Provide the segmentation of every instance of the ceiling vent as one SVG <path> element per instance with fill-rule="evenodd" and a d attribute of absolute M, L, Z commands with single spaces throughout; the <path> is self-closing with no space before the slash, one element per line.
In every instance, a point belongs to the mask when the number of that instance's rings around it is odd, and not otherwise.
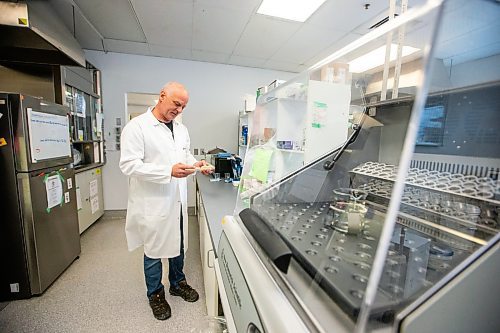
<path fill-rule="evenodd" d="M 372 25 L 372 26 L 369 27 L 369 31 L 370 30 L 377 28 L 381 26 L 387 22 L 389 21 L 389 16 L 386 16 L 386 17 Z M 398 15 L 399 14 L 395 14 L 394 17 L 397 17 Z"/>

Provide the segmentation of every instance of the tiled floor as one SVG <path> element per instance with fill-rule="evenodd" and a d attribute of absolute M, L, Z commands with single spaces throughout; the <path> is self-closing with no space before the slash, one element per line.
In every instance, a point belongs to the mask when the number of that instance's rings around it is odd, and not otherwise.
<path fill-rule="evenodd" d="M 165 321 L 158 321 L 153 317 L 146 297 L 142 263 L 143 253 L 141 248 L 133 252 L 128 252 L 124 232 L 124 220 L 115 218 L 99 220 L 82 235 L 81 242 L 82 249 L 80 257 L 53 283 L 43 295 L 29 299 L 0 304 L 0 332 L 134 332 L 197 332 L 206 315 L 205 299 L 199 249 L 199 236 L 198 225 L 195 217 L 189 216 L 189 245 L 185 265 L 185 271 L 188 281 L 200 294 L 200 299 L 194 303 L 186 303 L 181 298 L 170 296 L 167 291 L 167 300 L 172 308 L 172 317 Z M 164 285 L 168 288 L 167 272 L 164 272 Z"/>

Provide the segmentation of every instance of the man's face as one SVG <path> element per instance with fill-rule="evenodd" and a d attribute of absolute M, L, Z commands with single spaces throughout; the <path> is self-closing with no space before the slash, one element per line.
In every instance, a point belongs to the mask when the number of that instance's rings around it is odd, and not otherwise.
<path fill-rule="evenodd" d="M 187 92 L 184 90 L 175 90 L 168 94 L 162 90 L 159 97 L 160 97 L 159 103 L 160 107 L 160 113 L 164 121 L 169 122 L 176 118 L 183 110 L 186 106 L 188 102 L 189 98 Z"/>

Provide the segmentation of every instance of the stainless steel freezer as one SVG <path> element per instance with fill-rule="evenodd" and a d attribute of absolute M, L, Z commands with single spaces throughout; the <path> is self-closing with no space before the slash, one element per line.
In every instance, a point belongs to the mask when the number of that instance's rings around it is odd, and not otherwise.
<path fill-rule="evenodd" d="M 74 171 L 71 162 L 71 153 L 69 133 L 68 109 L 60 105 L 50 103 L 38 98 L 18 94 L 0 93 L 0 247 L 0 262 L 3 272 L 0 276 L 0 301 L 31 297 L 36 294 L 40 294 L 80 255 L 80 241 L 78 227 Z"/>

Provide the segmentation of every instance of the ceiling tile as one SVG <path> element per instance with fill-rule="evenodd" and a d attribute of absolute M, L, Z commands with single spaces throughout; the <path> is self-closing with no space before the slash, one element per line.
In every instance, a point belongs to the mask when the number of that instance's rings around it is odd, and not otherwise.
<path fill-rule="evenodd" d="M 361 37 L 359 34 L 347 34 L 330 45 L 326 47 L 315 55 L 306 61 L 304 64 L 309 67 L 326 58 L 327 57 L 340 50 L 345 46 L 356 40 Z"/>
<path fill-rule="evenodd" d="M 217 7 L 227 9 L 251 9 L 256 11 L 262 0 L 194 0 L 195 5 L 200 5 Z"/>
<path fill-rule="evenodd" d="M 452 58 L 454 64 L 465 61 L 487 57 L 498 53 L 500 46 L 500 37 L 498 33 L 500 30 L 500 24 L 497 24 L 486 27 L 465 33 L 452 39 L 446 38 L 445 41 L 440 41 L 435 48 L 435 57 L 444 59 L 447 58 Z"/>
<path fill-rule="evenodd" d="M 149 44 L 150 52 L 151 50 L 151 55 L 156 56 L 162 57 L 182 59 L 191 60 L 192 58 L 191 49 L 178 48 L 161 45 L 153 44 Z"/>
<path fill-rule="evenodd" d="M 446 58 L 443 58 L 446 65 L 451 67 L 463 63 L 479 59 L 481 59 L 500 54 L 500 43 L 492 44 L 475 49 L 472 49 L 467 51 L 454 54 Z"/>
<path fill-rule="evenodd" d="M 225 53 L 212 52 L 203 50 L 198 50 L 192 49 L 192 59 L 194 60 L 207 62 L 222 63 L 226 63 L 229 57 L 229 54 Z"/>
<path fill-rule="evenodd" d="M 351 32 L 361 34 L 363 35 L 373 30 L 369 28 L 378 23 L 382 20 L 388 17 L 389 11 L 389 1 L 380 1 L 382 2 L 372 3 L 368 10 L 369 15 L 363 15 L 359 16 L 360 20 L 356 22 L 359 24 L 354 27 L 351 25 L 345 25 L 351 29 L 348 30 Z M 429 0 L 410 0 L 408 6 L 408 10 L 419 7 L 427 2 Z M 400 8 L 396 4 L 396 13 L 400 12 Z M 416 22 L 418 25 L 419 21 Z"/>
<path fill-rule="evenodd" d="M 287 42 L 273 55 L 271 59 L 275 60 L 291 62 L 300 64 L 303 63 L 320 52 L 343 36 L 345 32 L 336 31 L 331 29 L 321 28 L 309 25 L 303 25 Z"/>
<path fill-rule="evenodd" d="M 296 71 L 298 72 L 302 72 L 308 69 L 308 66 L 304 65 L 300 65 L 296 67 Z"/>
<path fill-rule="evenodd" d="M 262 68 L 266 60 L 262 59 L 249 57 L 240 56 L 232 54 L 228 61 L 229 64 L 241 66 L 252 67 Z"/>
<path fill-rule="evenodd" d="M 389 5 L 389 1 L 377 1 L 355 0 L 327 0 L 319 10 L 312 15 L 306 22 L 306 24 L 347 32 L 353 30 L 362 23 L 369 21 L 380 14 L 383 11 L 388 10 Z M 369 8 L 365 10 L 364 6 L 368 1 L 370 4 Z M 387 16 L 388 12 L 384 14 Z M 365 33 L 369 31 L 364 31 Z"/>
<path fill-rule="evenodd" d="M 78 10 L 75 10 L 75 21 L 73 24 L 73 7 L 71 3 L 66 0 L 50 0 L 50 4 L 69 30 L 71 34 L 73 34 L 82 48 L 103 51 L 101 39 L 97 32 L 91 27 Z"/>
<path fill-rule="evenodd" d="M 445 15 L 440 22 L 441 27 L 435 49 L 435 56 L 439 58 L 443 58 L 448 66 L 454 66 L 466 62 L 484 58 L 499 54 L 500 50 L 500 24 L 498 20 L 500 16 L 500 7 L 496 1 L 483 2 L 478 8 L 477 3 L 463 0 L 457 0 L 451 3 L 446 3 L 445 10 Z"/>
<path fill-rule="evenodd" d="M 110 0 L 106 1 L 90 0 L 48 0 L 51 5 L 84 49 L 103 50 L 100 32 L 105 38 L 106 50 L 125 53 L 142 54 L 173 58 L 204 61 L 288 71 L 299 72 L 323 59 L 368 32 L 371 25 L 386 17 L 388 13 L 388 1 L 346 0 L 328 0 L 304 23 L 274 18 L 255 13 L 262 0 Z M 455 0 L 446 2 L 445 13 L 451 16 L 441 22 L 442 28 L 437 56 L 454 63 L 487 56 L 498 50 L 498 18 L 500 14 L 500 6 L 493 0 L 484 2 L 476 9 L 477 3 L 469 0 Z M 407 29 L 405 44 L 420 48 L 427 43 L 431 27 L 424 19 Z M 83 14 L 99 32 L 96 32 L 79 11 L 75 10 L 75 22 L 73 22 L 73 3 L 77 4 Z M 428 0 L 410 0 L 410 7 L 418 6 Z M 484 29 L 493 29 L 493 33 L 486 34 Z M 365 3 L 370 3 L 369 9 L 365 9 Z"/>
<path fill-rule="evenodd" d="M 103 51 L 102 39 L 88 23 L 79 13 L 75 13 L 75 22 L 76 38 L 79 42 L 82 48 L 87 49 L 98 50 Z"/>
<path fill-rule="evenodd" d="M 63 22 L 70 32 L 71 33 L 73 34 L 73 19 L 72 21 L 73 6 L 68 1 L 64 0 L 49 0 L 49 2 L 53 9 L 57 14 L 58 16 Z"/>
<path fill-rule="evenodd" d="M 127 41 L 109 39 L 105 39 L 104 44 L 107 51 L 121 53 L 133 54 L 146 55 L 151 55 L 147 43 L 143 43 Z"/>
<path fill-rule="evenodd" d="M 75 0 L 75 2 L 89 20 L 105 38 L 120 40 L 125 40 L 139 42 L 146 42 L 145 37 L 138 23 L 134 12 L 129 1 L 117 0 L 109 0 L 105 1 L 95 0 Z"/>
<path fill-rule="evenodd" d="M 273 55 L 300 27 L 302 23 L 272 18 L 267 16 L 256 14 L 250 21 L 242 35 L 233 53 L 237 55 L 267 59 Z"/>
<path fill-rule="evenodd" d="M 227 9 L 218 7 L 195 4 L 194 11 L 194 19 L 192 45 L 193 49 L 198 49 L 221 52 L 231 53 L 233 50 L 252 14 L 252 10 L 237 9 Z"/>
<path fill-rule="evenodd" d="M 439 37 L 440 41 L 444 41 L 460 37 L 464 35 L 469 34 L 497 23 L 500 16 L 500 5 L 486 2 L 478 8 L 477 3 L 472 2 L 468 2 L 459 7 L 451 7 L 449 10 L 449 14 L 440 23 L 440 28 Z M 481 38 L 481 36 L 477 34 L 476 38 Z"/>
<path fill-rule="evenodd" d="M 132 4 L 149 43 L 168 46 L 176 48 L 191 48 L 192 30 L 193 5 L 192 1 L 172 0 L 150 0 L 146 1 L 132 0 Z"/>
<path fill-rule="evenodd" d="M 282 71 L 293 72 L 298 72 L 297 67 L 300 65 L 296 63 L 285 62 L 273 60 L 270 60 L 266 61 L 263 67 L 265 68 Z"/>

